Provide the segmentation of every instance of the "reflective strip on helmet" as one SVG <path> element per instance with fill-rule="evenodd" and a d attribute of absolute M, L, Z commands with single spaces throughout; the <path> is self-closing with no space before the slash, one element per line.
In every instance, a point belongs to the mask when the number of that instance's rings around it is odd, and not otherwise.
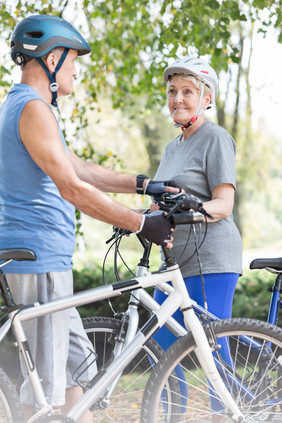
<path fill-rule="evenodd" d="M 38 45 L 24 44 L 23 43 L 23 48 L 24 48 L 28 50 L 32 50 L 30 51 L 36 50 L 37 47 L 38 49 Z"/>

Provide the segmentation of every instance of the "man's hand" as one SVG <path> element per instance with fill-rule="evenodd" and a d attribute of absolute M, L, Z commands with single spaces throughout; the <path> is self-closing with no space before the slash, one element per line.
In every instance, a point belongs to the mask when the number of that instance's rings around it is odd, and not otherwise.
<path fill-rule="evenodd" d="M 180 192 L 182 188 L 178 186 L 173 180 L 167 181 L 154 181 L 150 179 L 149 179 L 146 185 L 144 190 L 144 194 L 152 196 L 156 195 L 160 195 L 164 193 L 165 192 L 170 192 L 176 194 Z"/>
<path fill-rule="evenodd" d="M 164 216 L 164 212 L 158 210 L 154 212 L 146 215 L 144 215 L 144 219 L 143 226 L 139 233 L 148 240 L 153 242 L 158 245 L 164 246 L 172 249 L 173 243 L 172 243 L 173 239 L 171 235 L 173 228 L 170 222 Z"/>
<path fill-rule="evenodd" d="M 165 181 L 155 181 L 151 180 L 148 176 L 141 174 L 137 176 L 136 183 L 136 192 L 143 195 L 146 194 L 152 196 L 156 195 L 160 195 L 166 192 L 170 192 L 176 194 L 180 192 L 182 188 L 178 186 L 173 180 Z"/>

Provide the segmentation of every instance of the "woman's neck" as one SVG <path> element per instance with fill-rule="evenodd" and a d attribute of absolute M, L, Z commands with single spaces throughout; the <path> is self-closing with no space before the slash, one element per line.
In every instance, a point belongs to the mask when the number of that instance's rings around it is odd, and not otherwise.
<path fill-rule="evenodd" d="M 205 119 L 204 115 L 200 115 L 196 121 L 188 128 L 183 130 L 182 137 L 182 141 L 186 140 L 187 139 L 204 123 L 206 119 Z"/>

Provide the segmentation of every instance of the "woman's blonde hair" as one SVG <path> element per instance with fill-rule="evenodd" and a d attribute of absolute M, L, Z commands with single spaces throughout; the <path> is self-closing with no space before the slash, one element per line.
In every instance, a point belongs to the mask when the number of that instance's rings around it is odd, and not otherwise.
<path fill-rule="evenodd" d="M 191 74 L 187 74 L 183 73 L 184 74 L 170 75 L 168 78 L 168 83 L 172 80 L 174 76 L 178 76 L 180 79 L 189 80 L 187 81 L 193 82 L 192 83 L 198 92 L 199 96 L 201 92 L 201 87 L 203 83 L 200 78 Z M 204 84 L 204 96 L 211 94 L 212 94 L 212 90 L 205 82 Z"/>

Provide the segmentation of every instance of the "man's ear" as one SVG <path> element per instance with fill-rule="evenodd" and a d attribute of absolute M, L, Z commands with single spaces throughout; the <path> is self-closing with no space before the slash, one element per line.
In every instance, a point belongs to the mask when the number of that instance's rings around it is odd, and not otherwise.
<path fill-rule="evenodd" d="M 50 52 L 45 60 L 45 63 L 47 67 L 51 74 L 54 72 L 59 61 L 59 57 L 53 52 Z"/>

